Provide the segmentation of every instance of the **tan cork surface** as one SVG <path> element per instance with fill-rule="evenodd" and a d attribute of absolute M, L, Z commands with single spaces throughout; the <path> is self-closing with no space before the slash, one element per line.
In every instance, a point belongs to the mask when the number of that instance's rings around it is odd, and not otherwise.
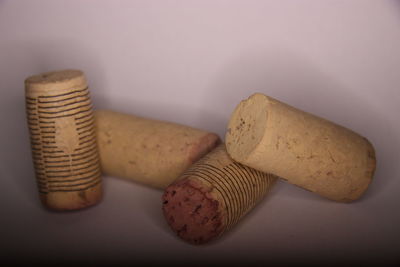
<path fill-rule="evenodd" d="M 287 180 L 287 181 L 335 201 L 346 202 L 358 199 L 366 190 L 372 179 L 376 164 L 374 148 L 367 139 L 348 129 L 324 119 L 297 109 L 270 97 L 260 94 L 254 94 L 237 106 L 230 119 L 226 135 L 227 151 L 233 159 L 243 164 L 261 171 L 272 173 Z"/>
<path fill-rule="evenodd" d="M 57 210 L 72 210 L 84 208 L 96 204 L 101 198 L 102 194 L 100 169 L 92 106 L 86 80 L 83 73 L 78 70 L 67 70 L 63 71 L 45 73 L 29 77 L 25 82 L 26 104 L 27 120 L 30 133 L 32 154 L 39 191 L 43 204 L 49 208 Z"/>
<path fill-rule="evenodd" d="M 163 210 L 166 220 L 179 237 L 193 244 L 202 244 L 213 240 L 232 227 L 262 199 L 278 178 L 276 176 L 258 171 L 242 165 L 232 160 L 228 155 L 226 151 L 225 144 L 221 144 L 211 152 L 187 169 L 181 177 L 167 188 L 163 196 Z"/>
<path fill-rule="evenodd" d="M 97 129 L 98 143 L 102 169 L 106 174 L 131 180 L 149 186 L 163 189 L 180 176 L 191 164 L 210 151 L 220 142 L 219 137 L 215 134 L 190 127 L 173 123 L 143 118 L 136 116 L 105 110 L 97 110 L 95 114 Z"/>

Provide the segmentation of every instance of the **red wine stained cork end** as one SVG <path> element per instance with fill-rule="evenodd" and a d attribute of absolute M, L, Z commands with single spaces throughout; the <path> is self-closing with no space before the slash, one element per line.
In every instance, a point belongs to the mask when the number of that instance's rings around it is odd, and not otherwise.
<path fill-rule="evenodd" d="M 203 244 L 219 236 L 225 230 L 224 216 L 220 210 L 220 202 L 214 198 L 210 191 L 199 183 L 190 179 L 183 179 L 174 183 L 167 188 L 163 196 L 163 209 L 164 215 L 168 223 L 173 230 L 179 237 L 188 242 L 194 244 Z"/>

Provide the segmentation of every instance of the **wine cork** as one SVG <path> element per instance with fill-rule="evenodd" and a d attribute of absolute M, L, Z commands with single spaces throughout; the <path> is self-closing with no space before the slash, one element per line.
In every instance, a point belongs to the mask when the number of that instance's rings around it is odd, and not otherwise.
<path fill-rule="evenodd" d="M 135 116 L 106 110 L 97 110 L 95 114 L 97 129 L 98 142 L 102 171 L 109 175 L 128 179 L 149 186 L 163 189 L 176 179 L 186 169 L 194 162 L 214 148 L 220 141 L 219 137 L 215 134 L 186 126 L 173 123 L 143 118 Z"/>
<path fill-rule="evenodd" d="M 244 100 L 237 106 L 230 119 L 226 135 L 227 151 L 233 159 L 243 164 L 261 171 L 268 172 L 284 178 L 289 182 L 335 201 L 348 202 L 358 199 L 366 190 L 372 179 L 376 164 L 374 148 L 367 139 L 348 129 L 316 116 L 297 109 L 270 97 L 257 93 Z"/>
<path fill-rule="evenodd" d="M 233 161 L 228 155 L 224 144 L 221 144 L 211 152 L 205 156 L 185 171 L 183 175 L 176 181 L 166 188 L 163 197 L 163 213 L 169 225 L 178 236 L 189 243 L 198 244 L 202 244 L 213 240 L 232 227 L 262 199 L 277 179 L 276 176 L 258 171 Z"/>
<path fill-rule="evenodd" d="M 101 199 L 102 193 L 101 174 L 95 132 L 95 128 L 91 102 L 87 83 L 83 73 L 78 70 L 66 70 L 62 71 L 44 73 L 30 77 L 25 80 L 26 108 L 28 125 L 30 133 L 32 154 L 41 201 L 46 207 L 56 210 L 72 210 L 84 208 L 95 204 Z"/>

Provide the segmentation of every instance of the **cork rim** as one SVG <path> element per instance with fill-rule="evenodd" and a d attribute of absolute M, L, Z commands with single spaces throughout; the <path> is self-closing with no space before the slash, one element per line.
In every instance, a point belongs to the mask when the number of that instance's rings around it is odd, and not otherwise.
<path fill-rule="evenodd" d="M 77 89 L 82 89 L 87 87 L 87 82 L 85 78 L 84 74 L 81 70 L 73 69 L 67 69 L 63 70 L 49 72 L 46 72 L 31 76 L 25 79 L 25 91 L 27 95 L 39 93 L 45 93 L 50 94 L 55 93 L 59 93 L 66 90 Z"/>
<path fill-rule="evenodd" d="M 208 194 L 206 189 L 188 176 L 175 182 L 166 188 L 162 198 L 163 204 L 162 208 L 164 216 L 168 224 L 178 237 L 187 242 L 194 245 L 201 245 L 212 241 L 219 237 L 226 229 L 226 224 L 223 216 L 221 213 L 221 209 L 219 201 Z"/>
<path fill-rule="evenodd" d="M 228 124 L 225 138 L 226 140 L 226 146 L 228 154 L 235 160 L 241 162 L 245 162 L 249 156 L 262 141 L 265 135 L 268 119 L 268 107 L 270 102 L 267 96 L 260 93 L 255 93 L 245 100 L 241 101 L 232 114 Z"/>

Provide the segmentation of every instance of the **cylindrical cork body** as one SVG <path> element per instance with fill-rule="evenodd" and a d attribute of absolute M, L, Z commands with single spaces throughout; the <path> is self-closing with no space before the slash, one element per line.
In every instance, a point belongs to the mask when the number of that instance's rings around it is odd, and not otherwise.
<path fill-rule="evenodd" d="M 272 98 L 261 94 L 255 94 L 241 102 L 236 108 L 231 117 L 226 135 L 227 151 L 233 159 L 243 164 L 262 171 L 272 173 L 288 180 L 287 181 L 335 201 L 348 202 L 358 199 L 366 190 L 372 179 L 375 168 L 375 157 L 374 148 L 367 139 L 348 129 L 308 113 L 299 110 Z"/>
<path fill-rule="evenodd" d="M 77 70 L 63 70 L 65 71 L 50 72 L 30 77 L 25 81 L 26 105 L 28 125 L 30 131 L 32 152 L 37 181 L 42 202 L 47 207 L 56 210 L 72 210 L 84 208 L 97 203 L 102 197 L 101 173 L 95 134 L 95 128 L 91 102 L 86 80 L 83 73 Z"/>
<path fill-rule="evenodd" d="M 214 148 L 220 141 L 219 137 L 215 134 L 173 123 L 141 118 L 136 116 L 104 110 L 97 110 L 95 114 L 99 150 L 102 168 L 103 172 L 109 175 L 125 178 L 150 186 L 158 188 L 164 188 L 176 179 L 186 169 L 194 162 Z"/>
<path fill-rule="evenodd" d="M 273 185 L 277 178 L 276 176 L 258 171 L 245 166 L 233 161 L 228 155 L 226 151 L 225 144 L 221 144 L 211 152 L 205 156 L 185 171 L 183 175 L 176 181 L 166 188 L 163 197 L 163 210 L 165 218 L 172 229 L 176 232 L 179 237 L 188 242 L 195 244 L 201 244 L 213 240 L 232 227 L 264 197 L 269 188 Z"/>

